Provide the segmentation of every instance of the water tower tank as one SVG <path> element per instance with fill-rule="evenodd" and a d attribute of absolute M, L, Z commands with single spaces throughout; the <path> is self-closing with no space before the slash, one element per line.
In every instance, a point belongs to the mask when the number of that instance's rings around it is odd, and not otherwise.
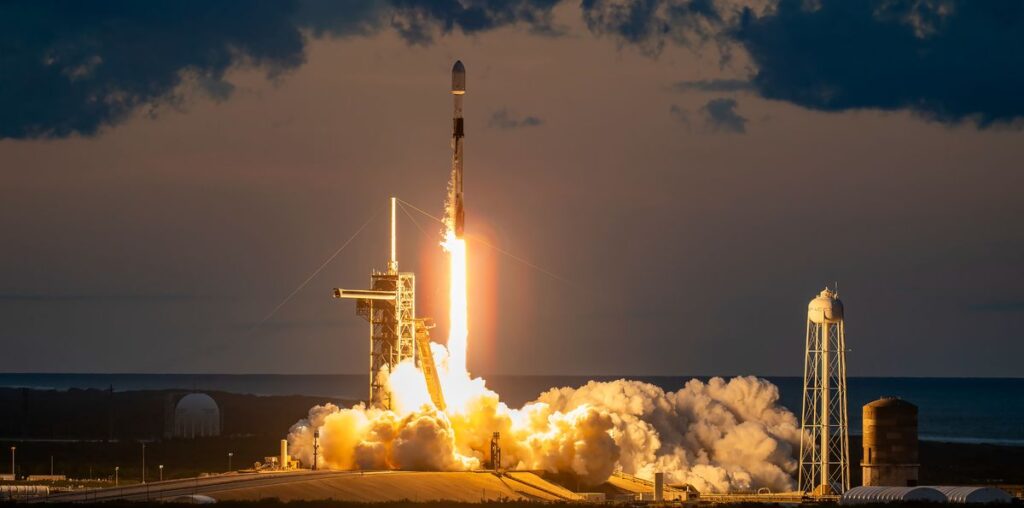
<path fill-rule="evenodd" d="M 863 460 L 862 464 L 863 486 L 890 486 L 897 487 L 916 486 L 918 482 L 919 461 L 918 456 L 918 410 L 915 405 L 896 397 L 884 397 L 863 406 Z"/>
<path fill-rule="evenodd" d="M 835 323 L 844 319 L 844 309 L 841 301 L 835 291 L 825 288 L 821 293 L 808 304 L 808 320 L 815 324 L 830 323 Z"/>

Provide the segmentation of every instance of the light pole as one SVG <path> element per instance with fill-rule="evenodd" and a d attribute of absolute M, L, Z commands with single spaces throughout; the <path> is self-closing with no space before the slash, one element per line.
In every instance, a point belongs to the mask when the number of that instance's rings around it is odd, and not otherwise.
<path fill-rule="evenodd" d="M 232 462 L 233 452 L 228 452 L 227 456 L 228 458 L 228 466 L 227 470 L 229 473 L 232 469 Z"/>
<path fill-rule="evenodd" d="M 313 457 L 312 470 L 316 471 L 318 468 L 318 459 L 319 437 L 319 431 L 317 428 L 314 432 L 313 447 Z"/>
<path fill-rule="evenodd" d="M 146 470 L 145 465 L 145 444 L 143 441 L 142 446 L 142 468 L 141 481 L 144 485 L 145 483 L 145 474 Z"/>
<path fill-rule="evenodd" d="M 162 464 L 158 466 L 159 474 L 159 479 L 162 483 L 163 477 L 163 471 L 164 467 Z"/>
<path fill-rule="evenodd" d="M 119 466 L 115 466 L 115 479 L 114 477 L 115 483 L 115 487 L 119 485 Z"/>
<path fill-rule="evenodd" d="M 15 454 L 16 446 L 12 446 L 10 447 L 11 455 L 11 469 L 12 481 L 16 481 L 15 464 Z"/>

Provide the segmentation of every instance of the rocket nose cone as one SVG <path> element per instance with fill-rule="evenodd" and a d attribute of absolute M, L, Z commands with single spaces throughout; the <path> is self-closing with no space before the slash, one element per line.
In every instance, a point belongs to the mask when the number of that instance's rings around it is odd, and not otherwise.
<path fill-rule="evenodd" d="M 466 75 L 465 68 L 460 59 L 459 61 L 456 61 L 452 69 L 452 93 L 459 94 L 465 93 L 466 87 Z"/>

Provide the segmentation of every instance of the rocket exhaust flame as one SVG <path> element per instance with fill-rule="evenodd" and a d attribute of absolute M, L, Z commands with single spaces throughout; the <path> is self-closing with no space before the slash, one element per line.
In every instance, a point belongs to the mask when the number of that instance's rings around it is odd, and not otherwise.
<path fill-rule="evenodd" d="M 449 230 L 442 245 L 449 254 L 450 261 L 449 318 L 450 325 L 447 347 L 449 355 L 449 371 L 457 373 L 468 373 L 467 364 L 468 328 L 467 283 L 466 274 L 467 270 L 466 243 L 464 239 L 456 237 L 454 230 Z"/>
<path fill-rule="evenodd" d="M 334 469 L 403 469 L 449 471 L 481 468 L 490 455 L 491 437 L 500 432 L 501 468 L 544 470 L 578 477 L 581 485 L 595 485 L 607 480 L 617 470 L 648 479 L 663 471 L 669 483 L 689 483 L 703 493 L 768 488 L 777 492 L 793 489 L 800 432 L 796 416 L 778 404 L 778 389 L 767 381 L 752 377 L 714 378 L 706 383 L 693 379 L 677 392 L 666 392 L 657 386 L 637 381 L 590 382 L 578 388 L 553 388 L 519 409 L 510 408 L 479 378 L 470 377 L 467 367 L 468 325 L 466 244 L 463 234 L 461 101 L 465 90 L 465 70 L 459 61 L 452 72 L 456 114 L 453 138 L 453 166 L 446 208 L 443 246 L 450 258 L 450 327 L 447 347 L 430 343 L 446 407 L 439 409 L 432 400 L 425 377 L 411 359 L 401 362 L 386 379 L 393 397 L 392 409 L 369 408 L 361 404 L 347 410 L 330 404 L 313 407 L 306 418 L 293 425 L 288 438 L 292 455 L 306 464 L 312 463 L 314 432 L 319 432 L 319 466 Z"/>

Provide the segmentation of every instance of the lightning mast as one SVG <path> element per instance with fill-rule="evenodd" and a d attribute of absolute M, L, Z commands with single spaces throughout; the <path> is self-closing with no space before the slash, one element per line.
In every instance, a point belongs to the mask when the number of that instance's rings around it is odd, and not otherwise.
<path fill-rule="evenodd" d="M 370 323 L 369 396 L 368 402 L 370 406 L 386 409 L 392 409 L 392 395 L 386 385 L 387 377 L 403 359 L 415 359 L 416 350 L 415 287 L 415 274 L 411 272 L 399 272 L 396 254 L 396 198 L 392 197 L 390 201 L 391 218 L 390 225 L 390 257 L 385 271 L 372 270 L 371 274 L 370 289 L 358 290 L 335 288 L 334 298 L 356 299 L 356 313 Z"/>

